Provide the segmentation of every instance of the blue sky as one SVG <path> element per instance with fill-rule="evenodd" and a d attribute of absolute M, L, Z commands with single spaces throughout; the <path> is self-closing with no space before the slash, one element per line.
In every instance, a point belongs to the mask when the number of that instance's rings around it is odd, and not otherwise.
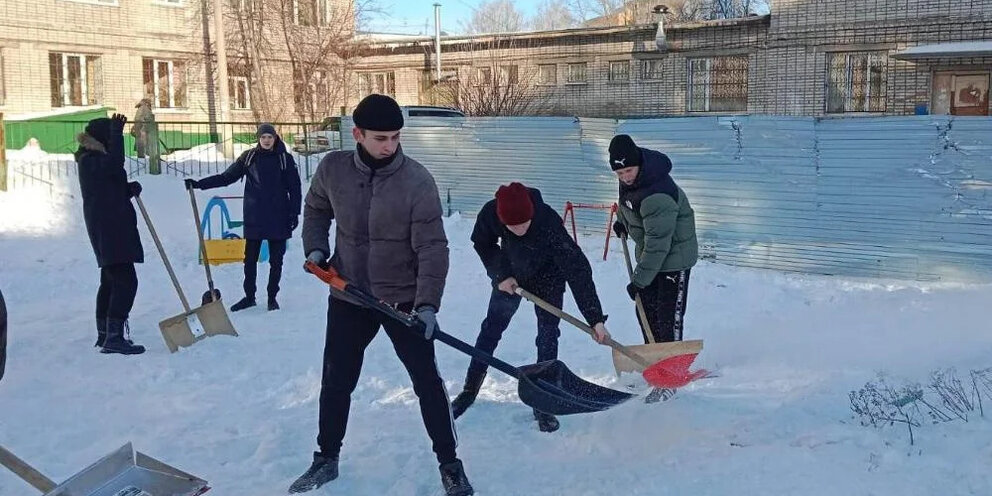
<path fill-rule="evenodd" d="M 378 32 L 405 33 L 415 34 L 424 33 L 426 27 L 428 34 L 433 34 L 434 15 L 433 10 L 434 0 L 377 0 L 377 7 L 381 12 L 374 13 L 369 16 L 369 22 L 366 29 Z M 469 20 L 475 7 L 479 4 L 482 0 L 439 0 L 442 6 L 441 11 L 442 18 L 441 22 L 442 30 L 452 33 L 460 32 L 462 23 Z M 516 0 L 517 7 L 528 17 L 535 13 L 539 0 Z"/>

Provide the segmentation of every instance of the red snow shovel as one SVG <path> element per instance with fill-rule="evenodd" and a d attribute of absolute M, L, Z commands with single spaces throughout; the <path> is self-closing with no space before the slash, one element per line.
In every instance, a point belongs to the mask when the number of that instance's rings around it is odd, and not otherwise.
<path fill-rule="evenodd" d="M 615 341 L 611 337 L 607 337 L 602 344 L 610 347 L 627 357 L 643 369 L 642 375 L 649 384 L 657 388 L 676 389 L 682 387 L 695 380 L 707 376 L 709 372 L 703 369 L 691 373 L 688 369 L 698 355 L 698 352 L 677 354 L 663 359 L 653 364 L 649 361 L 629 348 Z M 595 337 L 595 331 L 585 323 L 518 286 L 516 293 L 548 312 L 570 323 L 591 336 Z M 665 344 L 657 343 L 652 346 L 658 347 Z"/>
<path fill-rule="evenodd" d="M 549 360 L 519 367 L 515 367 L 438 329 L 433 332 L 433 338 L 517 379 L 518 383 L 518 392 L 521 402 L 541 412 L 556 415 L 564 415 L 602 411 L 622 403 L 636 395 L 607 388 L 583 380 L 570 371 L 562 361 Z M 324 269 L 308 260 L 303 267 L 332 287 L 337 293 L 346 295 L 363 306 L 377 311 L 411 328 L 411 332 L 422 332 L 422 324 L 416 316 L 401 311 L 378 299 L 370 293 L 353 285 L 341 278 L 333 268 Z"/>

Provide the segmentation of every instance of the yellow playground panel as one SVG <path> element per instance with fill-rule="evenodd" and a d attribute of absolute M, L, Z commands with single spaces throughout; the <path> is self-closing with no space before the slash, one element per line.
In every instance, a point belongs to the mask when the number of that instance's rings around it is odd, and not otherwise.
<path fill-rule="evenodd" d="M 244 262 L 245 240 L 235 229 L 240 231 L 243 226 L 243 220 L 232 220 L 226 200 L 243 200 L 242 196 L 214 196 L 207 204 L 204 210 L 200 227 L 204 235 L 204 241 L 207 257 L 211 265 L 219 265 L 227 263 L 240 263 Z M 219 221 L 220 231 L 216 238 L 213 231 L 212 215 L 215 208 L 219 210 Z M 259 258 L 260 263 L 268 260 L 268 244 L 263 242 Z M 202 255 L 199 260 L 202 264 Z"/>

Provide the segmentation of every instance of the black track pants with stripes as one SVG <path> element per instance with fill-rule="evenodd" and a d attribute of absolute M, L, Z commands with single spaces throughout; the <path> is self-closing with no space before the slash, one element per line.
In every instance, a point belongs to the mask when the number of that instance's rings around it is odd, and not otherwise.
<path fill-rule="evenodd" d="M 683 321 L 686 310 L 690 273 L 690 268 L 682 271 L 674 272 L 659 273 L 649 286 L 640 291 L 641 298 L 648 321 L 656 342 L 663 342 L 682 341 Z"/>
<path fill-rule="evenodd" d="M 356 387 L 361 371 L 365 350 L 382 326 L 392 342 L 395 352 L 405 367 L 412 381 L 414 391 L 419 399 L 420 411 L 439 463 L 448 463 L 456 460 L 457 439 L 446 388 L 438 371 L 435 359 L 434 342 L 376 311 L 330 297 L 328 309 L 322 380 L 319 403 L 319 432 L 317 441 L 323 455 L 339 455 L 347 425 L 352 393 Z M 399 306 L 402 311 L 410 311 L 413 303 Z"/>

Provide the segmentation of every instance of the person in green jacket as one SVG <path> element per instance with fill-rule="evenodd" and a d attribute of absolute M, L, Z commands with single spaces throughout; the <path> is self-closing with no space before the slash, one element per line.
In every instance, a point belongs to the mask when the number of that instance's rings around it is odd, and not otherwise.
<path fill-rule="evenodd" d="M 629 236 L 635 243 L 636 267 L 627 289 L 632 300 L 640 295 L 650 330 L 656 342 L 681 341 L 690 273 L 698 258 L 698 248 L 693 210 L 685 193 L 670 176 L 672 163 L 668 156 L 660 152 L 638 147 L 628 135 L 616 135 L 609 146 L 609 163 L 619 180 L 619 207 L 618 218 L 613 227 L 615 233 L 621 238 Z M 648 332 L 643 329 L 645 338 Z"/>

